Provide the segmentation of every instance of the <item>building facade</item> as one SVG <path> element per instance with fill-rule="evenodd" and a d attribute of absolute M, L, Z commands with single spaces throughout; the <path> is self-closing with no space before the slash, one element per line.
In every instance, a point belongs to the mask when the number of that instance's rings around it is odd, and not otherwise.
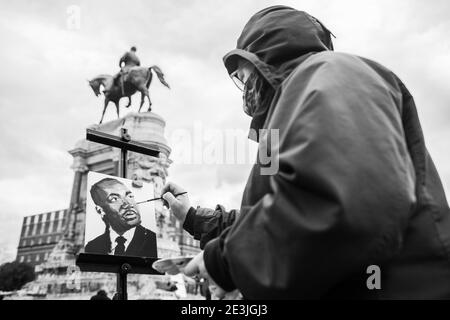
<path fill-rule="evenodd" d="M 16 259 L 19 262 L 26 262 L 34 266 L 43 263 L 48 257 L 55 246 L 62 237 L 67 223 L 68 213 L 68 209 L 63 209 L 24 217 L 23 220 L 21 232 Z"/>

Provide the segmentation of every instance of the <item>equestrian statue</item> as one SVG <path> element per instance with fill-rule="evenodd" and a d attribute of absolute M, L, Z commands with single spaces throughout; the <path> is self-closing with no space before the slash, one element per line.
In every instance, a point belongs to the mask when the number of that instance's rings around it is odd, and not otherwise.
<path fill-rule="evenodd" d="M 147 96 L 149 103 L 148 113 L 151 111 L 152 102 L 151 102 L 148 89 L 153 77 L 152 71 L 154 71 L 162 84 L 170 89 L 169 84 L 165 81 L 163 73 L 159 67 L 155 65 L 148 68 L 140 66 L 140 61 L 136 54 L 136 47 L 133 47 L 122 56 L 119 62 L 120 72 L 114 76 L 102 74 L 88 81 L 90 86 L 97 97 L 101 94 L 101 89 L 102 85 L 105 98 L 104 103 L 104 107 L 100 123 L 101 124 L 103 120 L 105 112 L 109 102 L 113 102 L 116 107 L 118 118 L 119 116 L 119 102 L 122 97 L 128 97 L 128 103 L 126 107 L 129 108 L 131 104 L 131 96 L 138 91 L 141 93 L 141 104 L 140 102 L 139 113 Z"/>

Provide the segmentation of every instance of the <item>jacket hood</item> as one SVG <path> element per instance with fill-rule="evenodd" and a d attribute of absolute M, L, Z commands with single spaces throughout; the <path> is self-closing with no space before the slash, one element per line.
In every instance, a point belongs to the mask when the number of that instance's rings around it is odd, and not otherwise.
<path fill-rule="evenodd" d="M 303 61 L 308 58 L 311 54 L 322 51 L 333 50 L 333 46 L 331 38 L 331 32 L 319 21 L 307 13 L 285 6 L 272 6 L 257 12 L 246 24 L 237 42 L 237 48 L 226 54 L 223 60 L 229 74 L 236 70 L 239 60 L 243 59 L 252 63 L 269 85 L 276 91 L 285 78 Z M 256 108 L 250 127 L 249 138 L 259 142 L 259 131 L 267 120 L 269 105 L 273 103 L 272 98 Z"/>
<path fill-rule="evenodd" d="M 331 32 L 319 21 L 307 13 L 285 6 L 272 6 L 257 12 L 246 24 L 238 40 L 236 49 L 224 56 L 224 63 L 229 74 L 236 70 L 239 60 L 244 59 L 252 63 L 272 86 L 276 89 L 279 85 L 296 66 L 311 53 L 334 49 L 330 36 Z"/>

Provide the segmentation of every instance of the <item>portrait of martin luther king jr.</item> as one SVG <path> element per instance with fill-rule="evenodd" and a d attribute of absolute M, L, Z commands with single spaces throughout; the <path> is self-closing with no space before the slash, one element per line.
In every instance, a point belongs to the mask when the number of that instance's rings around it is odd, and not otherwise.
<path fill-rule="evenodd" d="M 105 178 L 91 185 L 90 194 L 95 205 L 95 209 L 105 224 L 105 232 L 87 243 L 85 247 L 85 253 L 91 253 L 113 255 L 120 255 L 144 257 L 157 257 L 156 234 L 141 225 L 141 215 L 133 194 L 124 184 L 117 180 L 112 178 Z"/>

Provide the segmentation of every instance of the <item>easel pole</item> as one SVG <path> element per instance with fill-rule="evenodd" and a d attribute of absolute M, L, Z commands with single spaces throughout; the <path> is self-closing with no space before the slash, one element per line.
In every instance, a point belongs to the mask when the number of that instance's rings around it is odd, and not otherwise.
<path fill-rule="evenodd" d="M 121 266 L 120 272 L 117 275 L 116 289 L 119 296 L 119 300 L 128 300 L 127 287 L 127 275 L 131 268 L 129 264 L 126 263 Z M 123 178 L 127 177 L 127 148 L 121 148 L 120 154 L 119 167 L 118 165 L 119 171 L 119 176 Z M 127 129 L 121 127 L 121 140 L 126 142 L 130 141 L 130 137 L 127 133 Z"/>
<path fill-rule="evenodd" d="M 127 178 L 127 150 L 125 149 L 121 149 L 121 154 L 120 167 L 121 167 L 120 174 L 121 172 L 120 176 L 123 178 Z"/>

